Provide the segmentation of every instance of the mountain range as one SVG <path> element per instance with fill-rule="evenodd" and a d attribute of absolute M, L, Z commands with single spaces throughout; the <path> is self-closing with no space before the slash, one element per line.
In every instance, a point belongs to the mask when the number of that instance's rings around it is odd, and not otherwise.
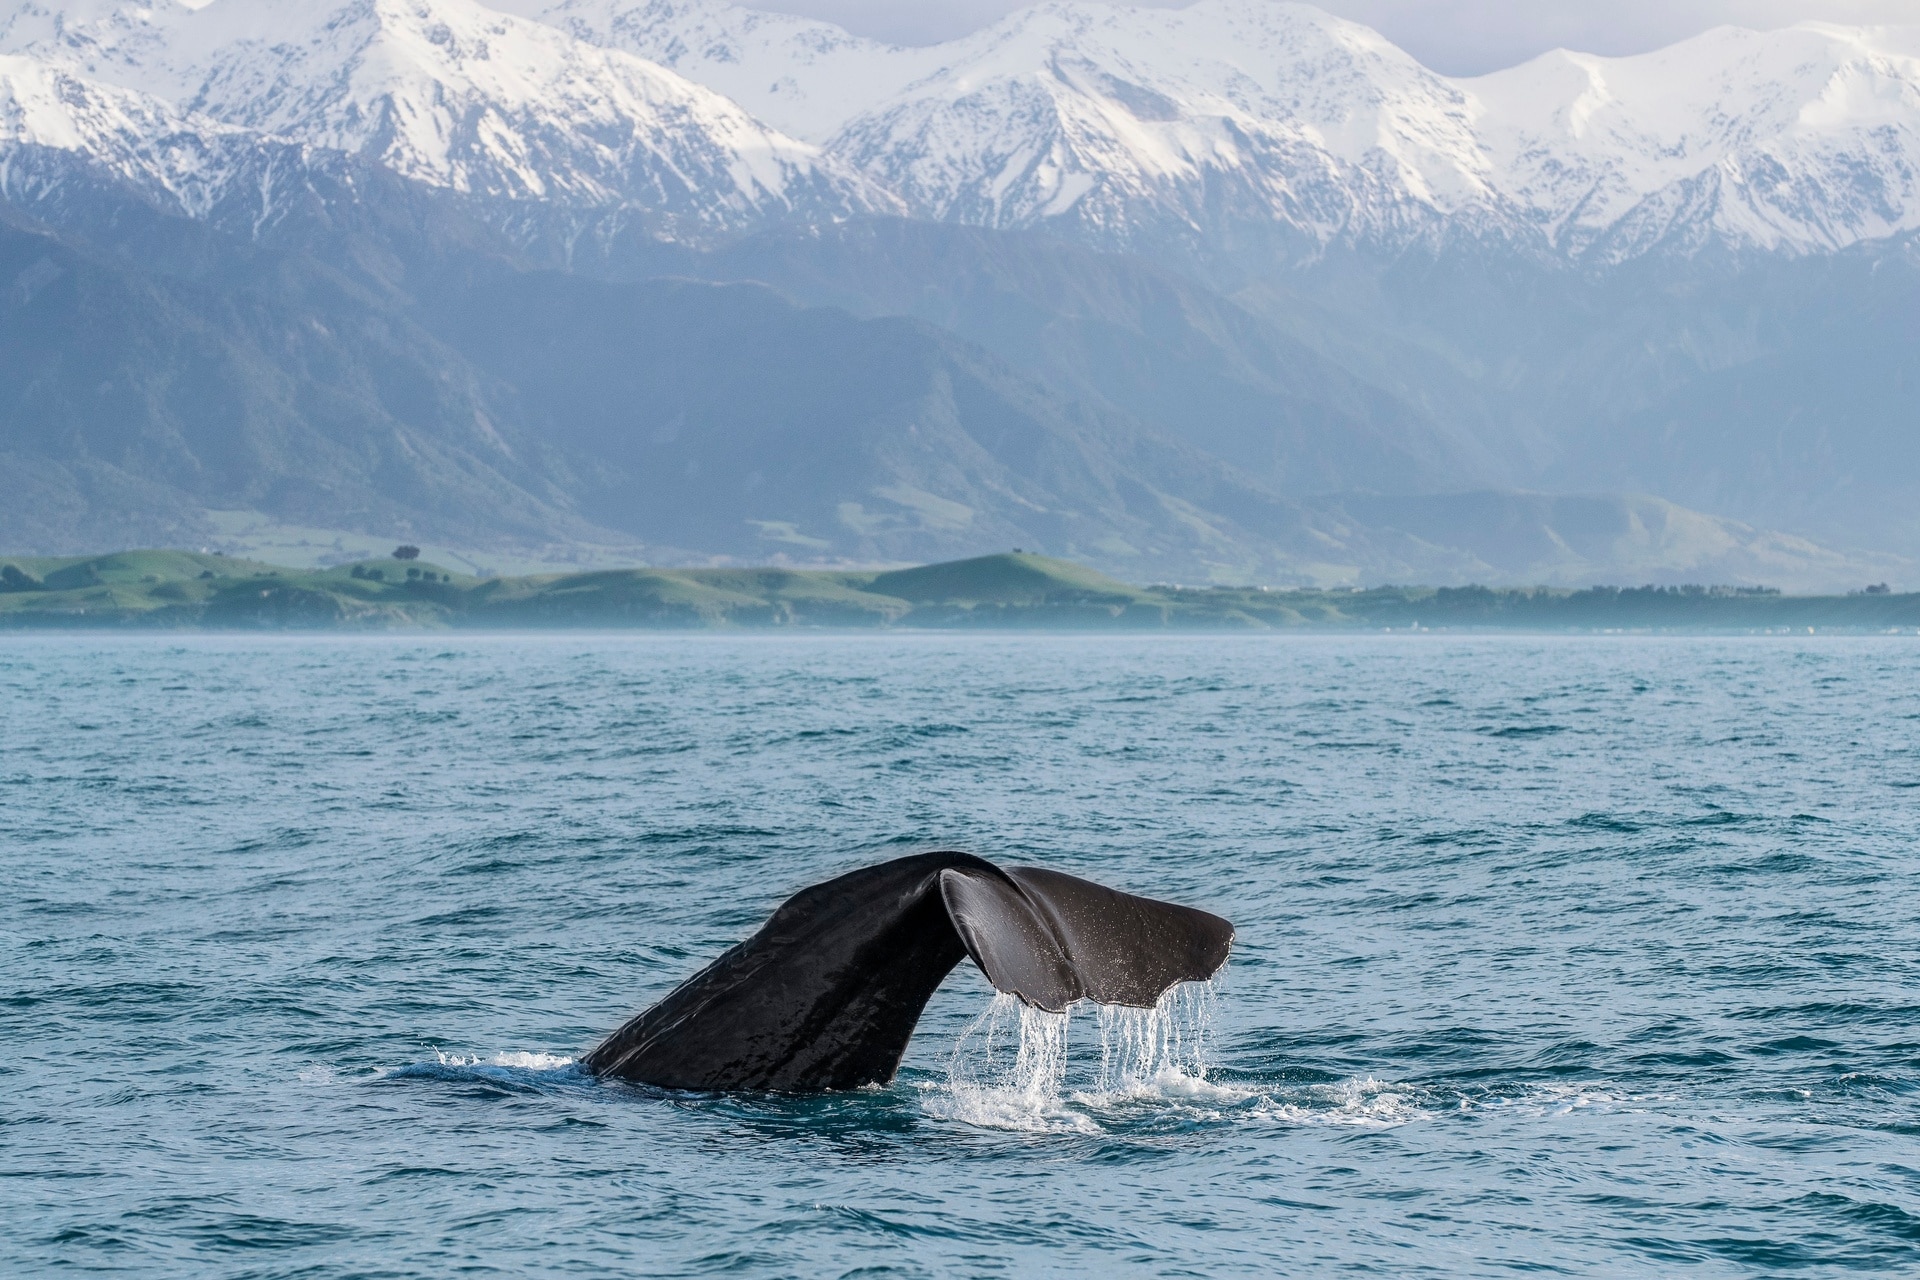
<path fill-rule="evenodd" d="M 129 541 L 217 544 L 236 514 L 335 534 L 433 539 L 482 559 L 887 563 L 1029 546 L 1140 579 L 1299 582 L 1717 580 L 1828 588 L 1908 573 L 1919 554 L 1920 28 L 1721 29 L 1634 59 L 1558 52 L 1473 80 L 1438 76 L 1370 30 L 1305 5 L 1209 0 L 1178 10 L 1047 2 L 947 45 L 893 48 L 814 21 L 699 0 L 151 0 L 0 0 L 0 465 L 10 477 L 0 542 L 18 552 L 76 552 Z"/>

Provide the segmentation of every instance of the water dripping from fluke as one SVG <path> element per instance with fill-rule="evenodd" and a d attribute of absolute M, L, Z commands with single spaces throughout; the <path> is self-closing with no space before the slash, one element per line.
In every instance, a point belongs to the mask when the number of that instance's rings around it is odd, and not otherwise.
<path fill-rule="evenodd" d="M 1067 1111 L 1062 1104 L 1072 1008 L 1058 1014 L 1024 1004 L 1017 997 L 997 992 L 986 1009 L 959 1035 L 949 1062 L 947 1079 L 928 1102 L 931 1114 L 984 1127 L 1041 1131 L 1095 1128 L 1090 1120 Z"/>
<path fill-rule="evenodd" d="M 1164 994 L 1152 1009 L 1123 1006 L 1098 1006 L 1101 1058 L 1097 1095 L 1104 1098 L 1134 1096 L 1194 1096 L 1221 1087 L 1209 1084 L 1209 1043 L 1216 1010 L 1219 976 L 1204 982 L 1180 984 Z"/>
<path fill-rule="evenodd" d="M 1127 1108 L 1242 1101 L 1248 1092 L 1208 1081 L 1208 1046 L 1217 1003 L 1217 979 L 1174 986 L 1150 1008 L 1079 1002 L 1058 1014 L 1034 1007 L 1002 992 L 962 1033 L 953 1048 L 944 1085 L 931 1085 L 927 1106 L 932 1115 L 982 1127 L 1043 1132 L 1104 1132 L 1099 1117 Z M 1076 1074 L 1069 1033 L 1077 1011 L 1091 1008 L 1097 1028 L 1099 1060 L 1084 1063 L 1082 1087 L 1069 1089 L 1069 1076 Z"/>

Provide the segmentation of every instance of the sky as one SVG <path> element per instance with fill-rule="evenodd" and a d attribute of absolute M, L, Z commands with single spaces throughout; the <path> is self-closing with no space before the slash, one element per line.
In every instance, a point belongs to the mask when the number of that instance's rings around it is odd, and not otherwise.
<path fill-rule="evenodd" d="M 1556 46 L 1603 54 L 1637 53 L 1660 47 L 1724 23 L 1769 29 L 1811 19 L 1852 24 L 1920 23 L 1920 0 L 1321 0 L 1320 7 L 1372 26 L 1435 70 L 1454 75 L 1471 75 L 1510 66 Z M 930 43 L 970 32 L 1024 5 L 1021 0 L 737 0 L 749 7 L 774 9 L 828 19 L 863 34 L 902 43 Z"/>

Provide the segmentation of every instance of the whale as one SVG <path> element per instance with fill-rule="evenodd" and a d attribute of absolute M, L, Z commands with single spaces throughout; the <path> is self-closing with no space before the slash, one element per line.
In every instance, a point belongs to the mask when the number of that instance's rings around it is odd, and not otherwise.
<path fill-rule="evenodd" d="M 669 1090 L 810 1094 L 891 1083 L 925 1006 L 942 981 L 963 959 L 970 959 L 995 989 L 1038 1009 L 1061 1013 L 1078 1000 L 1150 1008 L 1175 985 L 1209 979 L 1225 964 L 1235 936 L 1230 922 L 1203 910 L 1135 896 L 1064 873 L 1037 867 L 1002 867 L 967 852 L 943 851 L 911 855 L 853 871 L 802 890 L 781 904 L 763 926 L 609 1035 L 580 1060 L 596 1076 Z"/>

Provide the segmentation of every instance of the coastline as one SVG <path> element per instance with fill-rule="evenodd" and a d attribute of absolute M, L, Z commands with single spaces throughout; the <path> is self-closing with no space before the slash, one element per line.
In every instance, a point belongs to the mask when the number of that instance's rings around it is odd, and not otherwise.
<path fill-rule="evenodd" d="M 1809 631 L 1884 634 L 1920 629 L 1920 592 L 1793 596 L 1751 587 L 1380 587 L 1356 589 L 1133 586 L 1068 561 L 1015 553 L 887 571 L 806 570 L 783 568 L 634 569 L 487 578 L 460 575 L 428 562 L 364 561 L 315 571 L 182 551 L 130 551 L 90 557 L 0 557 L 0 631 L 314 631 L 569 630 L 745 631 L 838 630 L 1188 632 L 1490 632 L 1805 634 Z"/>

